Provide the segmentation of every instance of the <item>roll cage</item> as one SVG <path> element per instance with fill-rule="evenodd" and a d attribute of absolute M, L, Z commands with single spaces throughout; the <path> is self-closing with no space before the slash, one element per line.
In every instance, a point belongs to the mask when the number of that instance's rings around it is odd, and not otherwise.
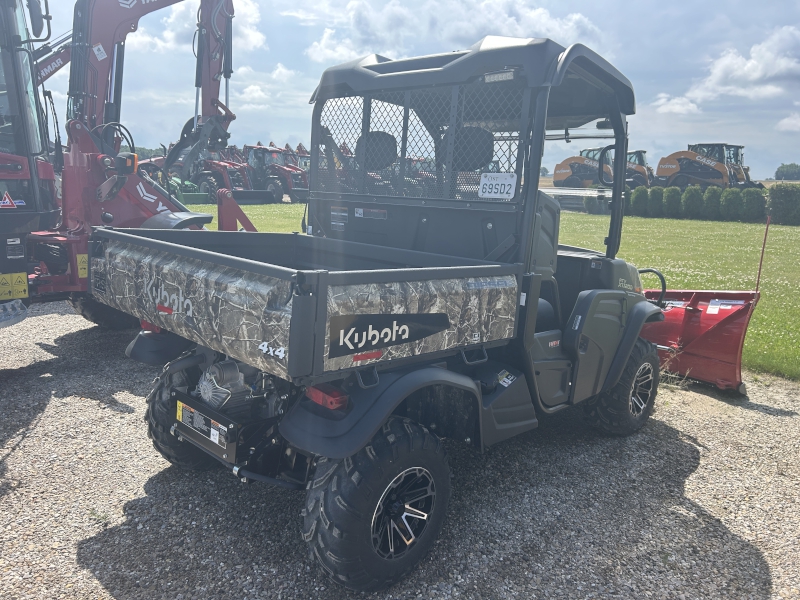
<path fill-rule="evenodd" d="M 547 39 L 523 39 L 488 36 L 465 51 L 399 60 L 372 55 L 326 70 L 311 99 L 313 105 L 310 183 L 310 223 L 312 234 L 397 247 L 524 263 L 529 270 L 533 265 L 532 244 L 538 205 L 538 183 L 544 139 L 553 139 L 549 131 L 564 132 L 603 118 L 613 134 L 615 156 L 627 155 L 627 116 L 636 112 L 632 84 L 603 58 L 579 43 L 567 48 Z M 611 220 L 606 241 L 606 256 L 614 258 L 620 245 L 626 163 L 621 160 L 614 162 Z M 347 226 L 331 219 L 344 204 L 373 203 L 371 227 L 362 226 L 367 220 Z M 513 192 L 497 198 L 481 193 L 485 169 L 494 162 L 504 182 L 514 184 Z M 426 158 L 436 167 L 425 181 L 410 181 L 405 172 L 408 156 Z M 482 224 L 483 244 L 458 239 L 440 240 L 451 232 L 453 236 L 469 237 L 458 223 Z M 339 148 L 344 144 L 355 149 L 355 160 L 347 166 Z M 387 224 L 391 206 L 404 205 L 393 218 L 405 221 Z"/>

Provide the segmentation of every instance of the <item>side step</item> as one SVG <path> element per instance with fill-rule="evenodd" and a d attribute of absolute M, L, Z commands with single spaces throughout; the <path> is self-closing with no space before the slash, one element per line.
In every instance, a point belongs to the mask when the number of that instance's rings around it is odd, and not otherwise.
<path fill-rule="evenodd" d="M 20 322 L 27 317 L 27 308 L 18 298 L 9 302 L 0 303 L 0 328 L 11 326 Z"/>

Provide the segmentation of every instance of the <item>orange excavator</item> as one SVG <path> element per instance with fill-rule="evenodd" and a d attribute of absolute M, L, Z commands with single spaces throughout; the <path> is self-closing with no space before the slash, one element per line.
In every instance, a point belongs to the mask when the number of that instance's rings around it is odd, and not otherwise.
<path fill-rule="evenodd" d="M 182 0 L 162 0 L 159 4 L 81 0 L 76 1 L 70 50 L 71 66 L 68 99 L 68 149 L 63 155 L 54 113 L 56 143 L 51 153 L 44 108 L 36 90 L 37 74 L 33 60 L 34 44 L 48 41 L 51 21 L 46 3 L 43 11 L 38 0 L 0 2 L 0 92 L 0 140 L 0 237 L 4 248 L 0 248 L 0 328 L 25 319 L 29 304 L 67 299 L 81 315 L 102 326 L 116 329 L 136 326 L 135 319 L 97 303 L 87 295 L 88 241 L 92 226 L 106 225 L 154 228 L 198 228 L 212 221 L 212 215 L 191 212 L 168 190 L 139 169 L 133 136 L 121 122 L 122 88 L 126 36 L 137 29 L 139 17 Z M 230 57 L 233 11 L 232 0 L 202 0 L 198 14 L 198 39 L 204 50 L 198 61 L 196 107 L 192 130 L 186 133 L 198 144 L 211 148 L 227 146 L 227 126 L 235 117 L 219 99 L 220 80 L 228 81 L 232 72 Z M 238 222 L 252 230 L 252 226 L 232 199 L 220 209 L 220 222 L 235 230 Z M 59 198 L 56 173 L 61 171 L 61 193 Z M 119 152 L 123 141 L 132 152 Z M 48 35 L 40 37 L 47 23 Z"/>

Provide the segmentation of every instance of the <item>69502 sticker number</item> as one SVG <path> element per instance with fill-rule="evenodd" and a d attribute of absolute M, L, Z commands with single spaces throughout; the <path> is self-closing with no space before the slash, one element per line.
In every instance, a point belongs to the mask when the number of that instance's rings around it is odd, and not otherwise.
<path fill-rule="evenodd" d="M 515 194 L 517 177 L 515 173 L 482 173 L 478 191 L 479 198 L 495 198 L 511 200 Z"/>

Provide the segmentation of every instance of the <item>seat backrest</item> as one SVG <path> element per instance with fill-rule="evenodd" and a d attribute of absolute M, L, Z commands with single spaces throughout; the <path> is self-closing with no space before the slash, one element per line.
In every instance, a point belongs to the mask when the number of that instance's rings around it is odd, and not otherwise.
<path fill-rule="evenodd" d="M 379 171 L 387 168 L 394 164 L 397 160 L 397 139 L 392 135 L 386 132 L 380 131 L 370 131 L 359 137 L 356 144 L 356 160 L 359 165 L 363 165 L 367 171 Z"/>

